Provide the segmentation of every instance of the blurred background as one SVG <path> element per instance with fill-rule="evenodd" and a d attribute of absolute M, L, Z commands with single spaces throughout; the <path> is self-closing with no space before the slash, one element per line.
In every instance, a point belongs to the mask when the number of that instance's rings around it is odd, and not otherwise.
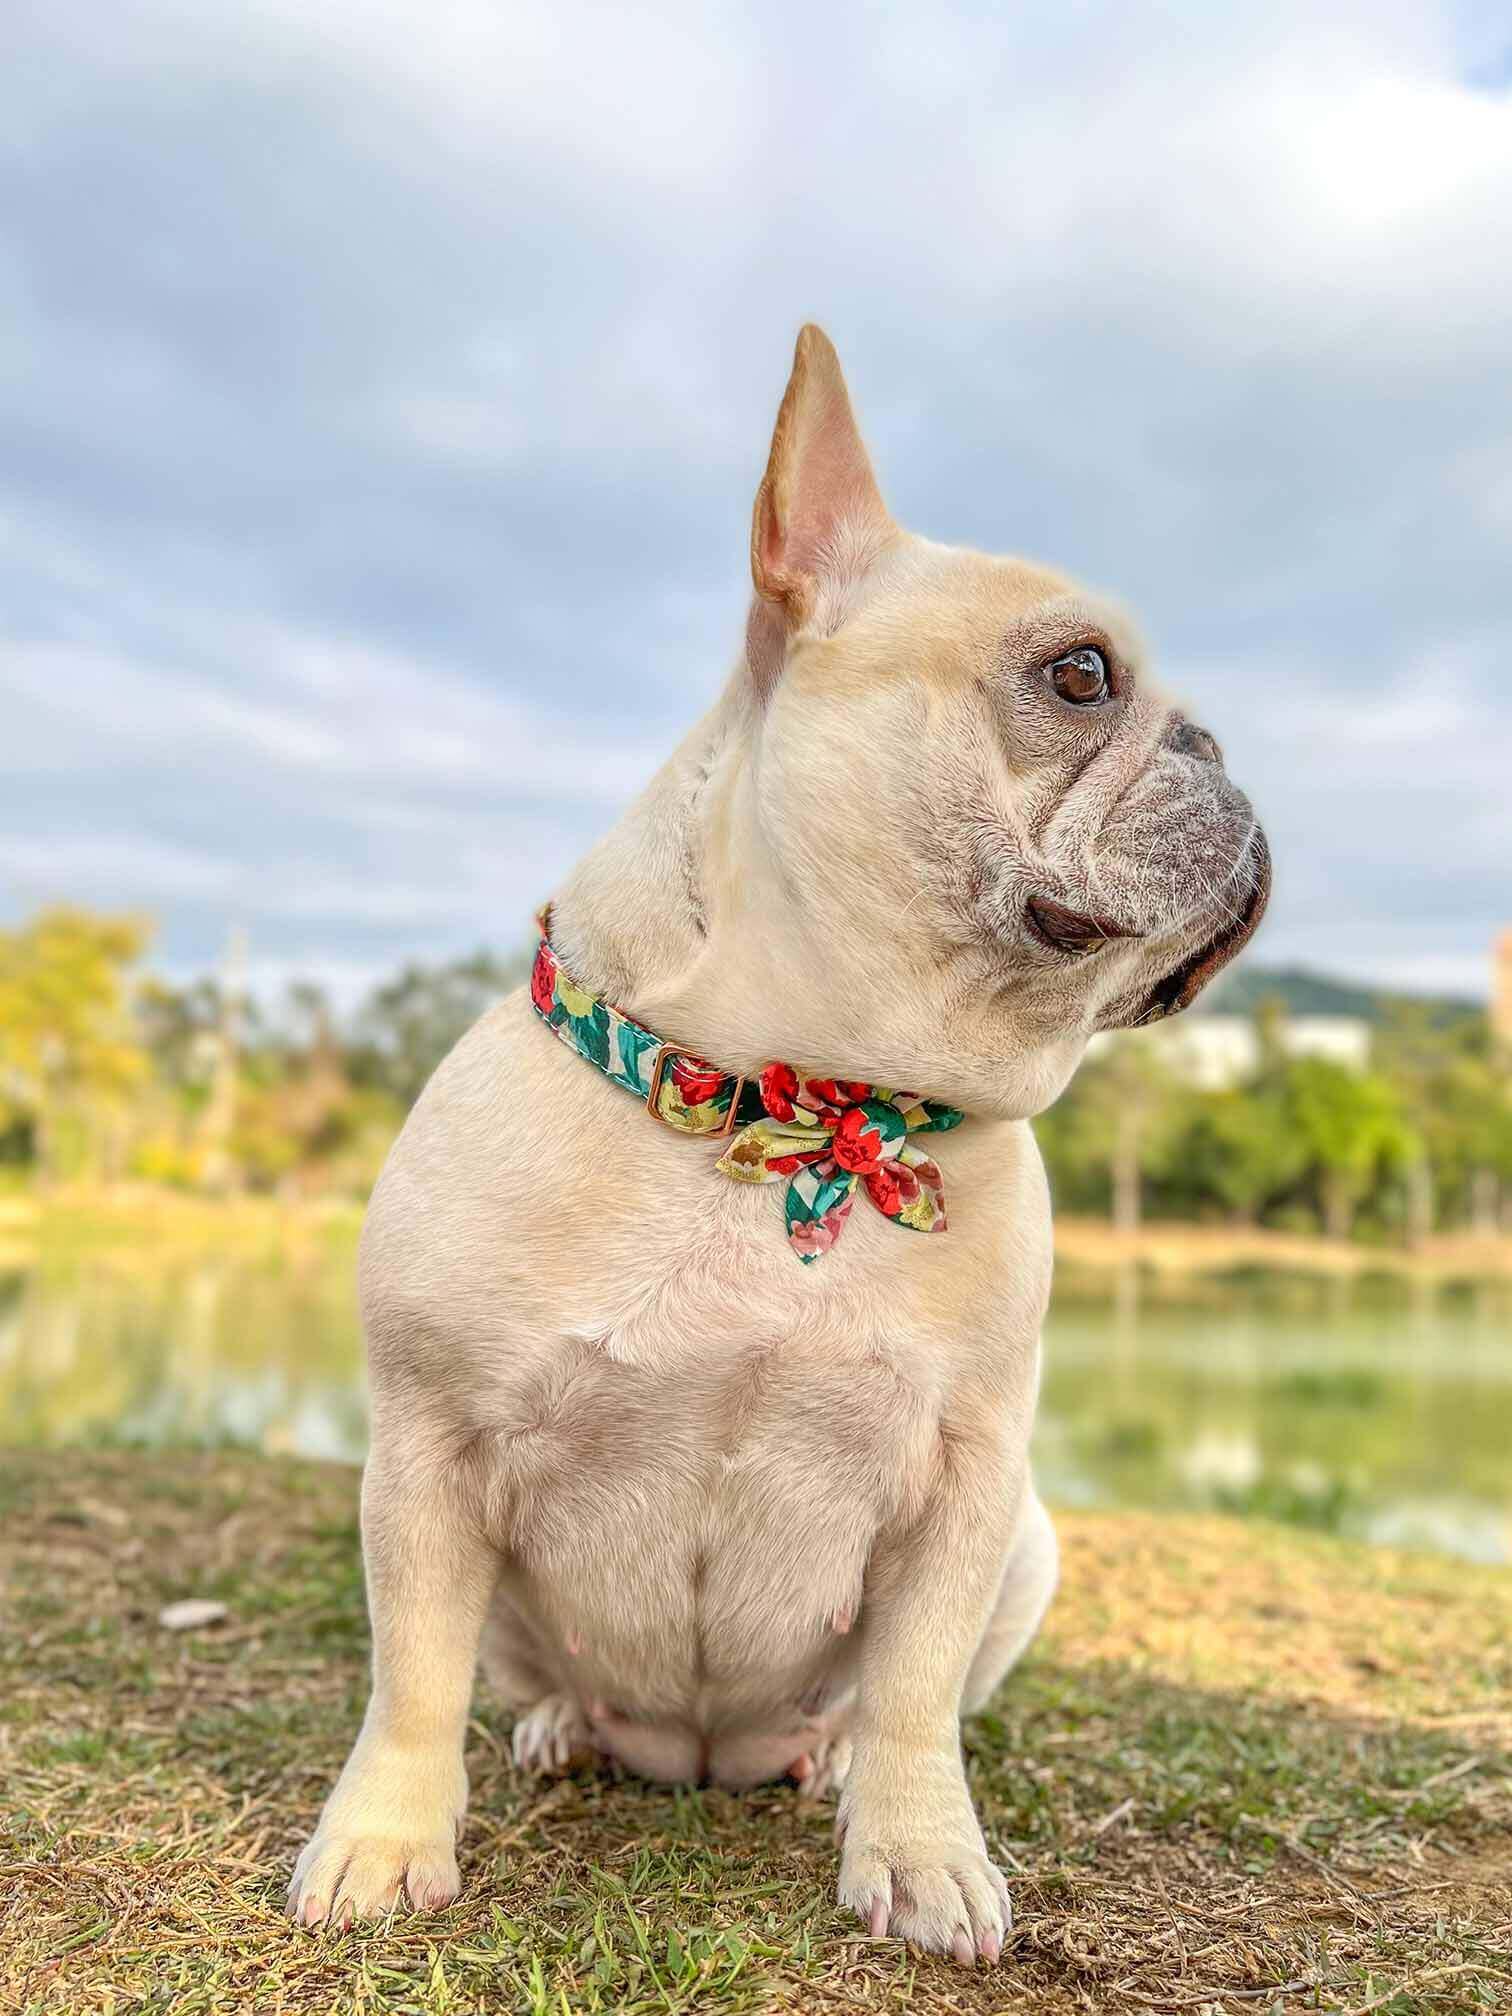
<path fill-rule="evenodd" d="M 1208 1506 L 1499 1561 L 1512 1546 L 1512 294 L 1512 28 L 1492 5 L 1269 0 L 1265 6 L 518 7 L 178 0 L 12 0 L 0 73 L 0 1431 L 12 1443 L 230 1444 L 356 1459 L 365 1433 L 351 1260 L 364 1197 L 409 1103 L 455 1036 L 521 974 L 532 910 L 718 689 L 742 633 L 749 505 L 800 320 L 834 335 L 894 513 L 924 533 L 1052 560 L 1130 600 L 1167 679 L 1218 734 L 1274 841 L 1277 896 L 1257 946 L 1181 1023 L 1100 1046 L 1040 1131 L 1061 1213 L 1039 1466 L 1060 1502 Z"/>

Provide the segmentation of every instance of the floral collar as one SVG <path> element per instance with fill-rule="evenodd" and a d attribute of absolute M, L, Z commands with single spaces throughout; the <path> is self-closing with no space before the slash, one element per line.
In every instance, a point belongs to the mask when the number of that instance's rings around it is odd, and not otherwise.
<path fill-rule="evenodd" d="M 539 915 L 541 934 L 530 981 L 534 1010 L 562 1041 L 616 1084 L 640 1097 L 653 1117 L 682 1135 L 732 1137 L 716 1168 L 723 1175 L 748 1184 L 788 1179 L 784 1210 L 787 1238 L 798 1258 L 809 1264 L 835 1244 L 860 1186 L 885 1216 L 910 1229 L 934 1234 L 947 1230 L 940 1167 L 908 1137 L 948 1131 L 962 1123 L 961 1111 L 916 1095 L 855 1081 L 805 1077 L 787 1063 L 773 1062 L 751 1081 L 676 1049 L 640 1024 L 567 978 L 549 942 L 549 909 Z"/>

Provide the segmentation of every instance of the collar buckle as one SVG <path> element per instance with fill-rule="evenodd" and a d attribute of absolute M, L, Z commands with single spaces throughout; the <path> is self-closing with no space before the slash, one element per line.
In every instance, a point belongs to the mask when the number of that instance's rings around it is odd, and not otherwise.
<path fill-rule="evenodd" d="M 660 1112 L 658 1102 L 664 1075 L 671 1059 L 686 1055 L 670 1044 L 663 1043 L 657 1051 L 645 1104 L 651 1117 L 682 1138 L 720 1138 L 733 1132 L 741 1098 L 748 1081 L 744 1075 L 735 1076 L 728 1109 L 722 1124 L 716 1128 L 694 1130 L 678 1126 Z"/>

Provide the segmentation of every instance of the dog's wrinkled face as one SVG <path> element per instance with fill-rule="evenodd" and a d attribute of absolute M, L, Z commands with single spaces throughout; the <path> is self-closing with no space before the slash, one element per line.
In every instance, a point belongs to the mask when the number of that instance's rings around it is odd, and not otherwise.
<path fill-rule="evenodd" d="M 1119 610 L 1048 570 L 918 540 L 893 526 L 878 495 L 831 347 L 817 331 L 805 330 L 756 509 L 752 560 L 758 594 L 747 640 L 765 713 L 755 767 L 761 823 L 785 892 L 812 937 L 834 932 L 850 996 L 875 995 L 901 969 L 927 995 L 961 1063 L 1012 1056 L 1018 1068 L 996 1075 L 1000 1110 L 1036 1111 L 1062 1088 L 1091 1032 L 1148 1023 L 1182 1008 L 1252 935 L 1269 893 L 1269 851 L 1247 800 L 1228 777 L 1215 741 L 1176 710 L 1151 676 L 1135 631 Z"/>

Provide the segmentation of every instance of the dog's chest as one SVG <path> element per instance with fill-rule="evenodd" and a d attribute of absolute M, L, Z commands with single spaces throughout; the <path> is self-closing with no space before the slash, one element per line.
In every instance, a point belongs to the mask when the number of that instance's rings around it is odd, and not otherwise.
<path fill-rule="evenodd" d="M 801 1664 L 827 1636 L 847 1630 L 858 1607 L 866 1561 L 877 1532 L 925 1491 L 938 1440 L 933 1401 L 909 1378 L 908 1354 L 822 1320 L 802 1325 L 714 1296 L 696 1314 L 663 1303 L 658 1320 L 627 1323 L 593 1344 L 567 1346 L 525 1395 L 516 1427 L 497 1438 L 511 1552 L 565 1643 L 583 1640 L 615 1675 L 657 1669 L 655 1689 L 680 1691 L 691 1681 Z"/>

